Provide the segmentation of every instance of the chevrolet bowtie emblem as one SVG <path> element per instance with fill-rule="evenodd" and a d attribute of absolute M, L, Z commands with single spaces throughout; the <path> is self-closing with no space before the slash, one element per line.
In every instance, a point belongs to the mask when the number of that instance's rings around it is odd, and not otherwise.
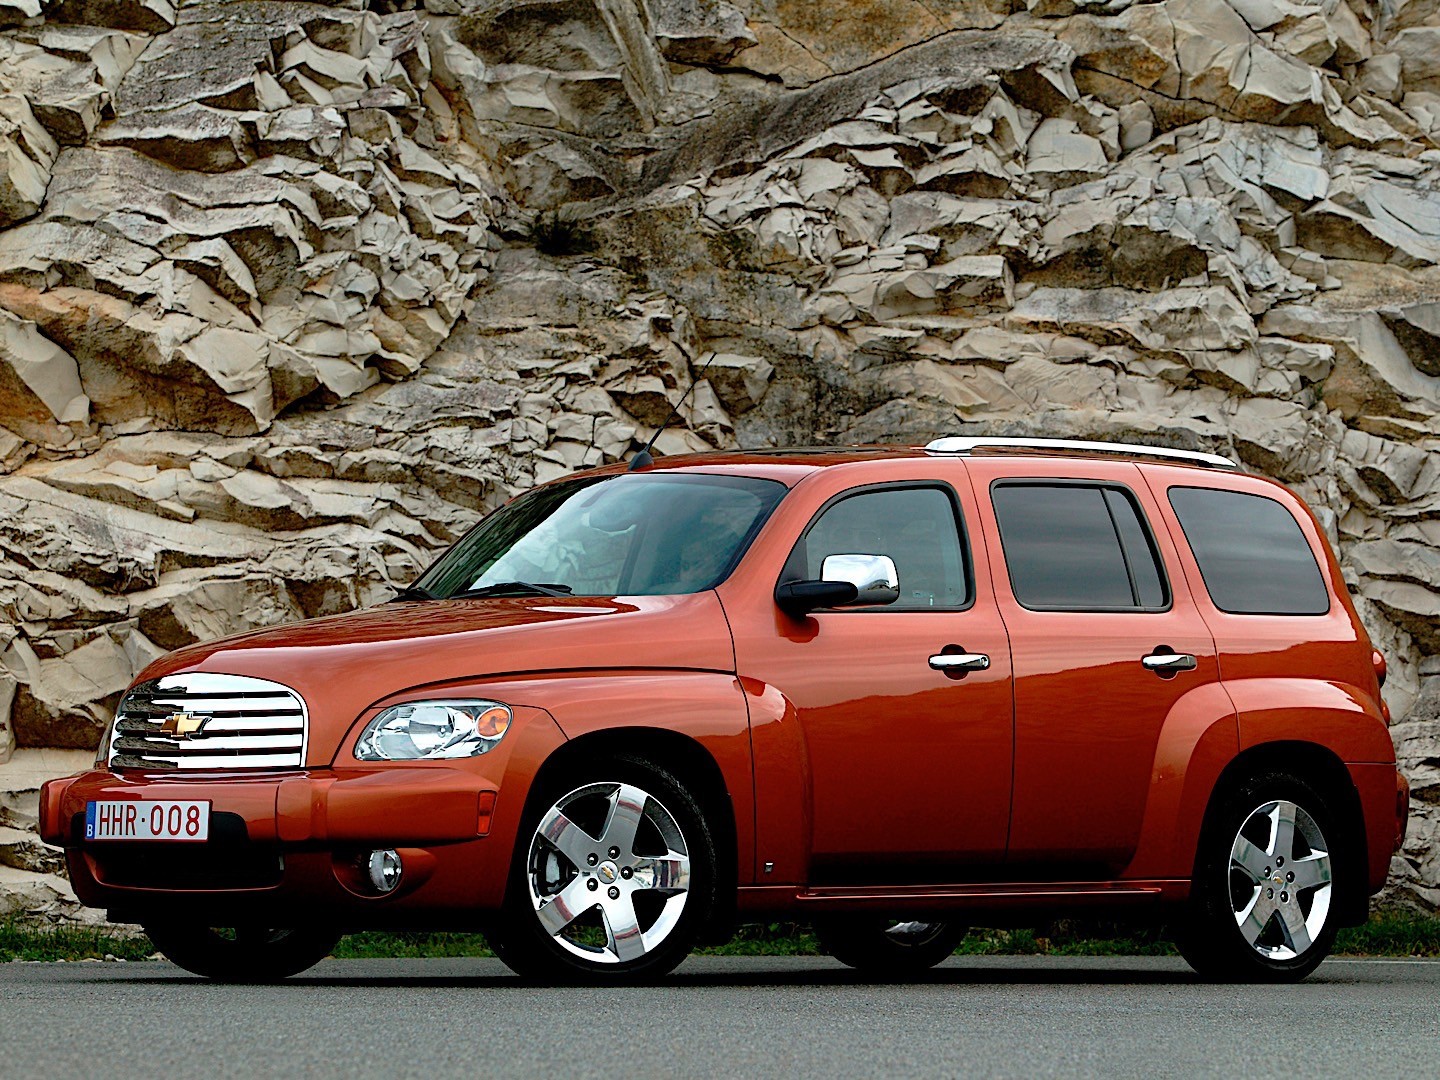
<path fill-rule="evenodd" d="M 172 714 L 165 719 L 160 728 L 161 733 L 174 736 L 180 739 L 186 739 L 192 734 L 201 730 L 208 717 L 190 713 L 181 712 Z"/>

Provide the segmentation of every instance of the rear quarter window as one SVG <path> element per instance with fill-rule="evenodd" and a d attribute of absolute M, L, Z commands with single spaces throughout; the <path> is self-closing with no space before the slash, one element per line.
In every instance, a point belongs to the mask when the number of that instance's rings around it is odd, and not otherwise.
<path fill-rule="evenodd" d="M 1233 614 L 1320 615 L 1329 612 L 1330 594 L 1315 557 L 1295 518 L 1281 503 L 1263 496 L 1223 490 L 1186 487 L 1170 488 L 1169 499 L 1201 572 L 1208 593 L 1218 610 Z"/>

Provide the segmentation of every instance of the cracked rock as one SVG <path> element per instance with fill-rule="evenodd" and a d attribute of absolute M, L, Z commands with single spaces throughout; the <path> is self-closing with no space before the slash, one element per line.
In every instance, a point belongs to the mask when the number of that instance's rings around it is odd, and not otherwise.
<path fill-rule="evenodd" d="M 667 59 L 680 63 L 706 65 L 722 65 L 728 63 L 742 50 L 756 44 L 758 38 L 747 28 L 745 14 L 724 0 L 677 0 L 657 6 L 654 28 L 659 47 Z"/>
<path fill-rule="evenodd" d="M 682 402 L 656 451 L 926 440 L 952 433 L 1130 439 L 1220 452 L 1297 487 L 1331 535 L 1370 636 L 1388 657 L 1397 750 L 1416 792 L 1410 836 L 1386 898 L 1432 910 L 1440 903 L 1440 569 L 1440 9 L 1430 0 L 1376 7 L 1351 0 L 1008 0 L 809 3 L 733 0 L 428 0 L 422 5 L 216 0 L 0 0 L 0 909 L 71 918 L 79 910 L 22 806 L 36 755 L 88 755 L 128 681 L 163 649 L 379 602 L 410 581 L 481 515 L 532 484 L 629 457 Z"/>

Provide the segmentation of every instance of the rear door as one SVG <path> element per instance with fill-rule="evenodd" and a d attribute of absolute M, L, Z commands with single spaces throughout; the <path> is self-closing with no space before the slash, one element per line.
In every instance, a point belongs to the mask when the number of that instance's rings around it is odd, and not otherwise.
<path fill-rule="evenodd" d="M 1297 498 L 1275 485 L 1246 476 L 1222 476 L 1201 487 L 1181 470 L 1156 470 L 1147 474 L 1162 510 L 1173 516 L 1172 531 L 1180 544 L 1201 610 L 1218 643 L 1221 667 L 1231 694 L 1247 700 L 1258 680 L 1309 679 L 1347 684 L 1366 694 L 1373 685 L 1373 668 L 1363 634 L 1350 606 L 1343 602 L 1346 591 L 1314 522 Z"/>
<path fill-rule="evenodd" d="M 1013 877 L 1044 880 L 1101 880 L 1117 877 L 1136 851 L 1162 726 L 1182 696 L 1219 678 L 1213 638 L 1189 595 L 1156 504 L 1137 466 L 1127 462 L 1043 461 L 975 457 L 969 464 L 986 533 L 997 601 L 1009 633 L 1015 678 L 1015 766 L 1009 857 Z"/>

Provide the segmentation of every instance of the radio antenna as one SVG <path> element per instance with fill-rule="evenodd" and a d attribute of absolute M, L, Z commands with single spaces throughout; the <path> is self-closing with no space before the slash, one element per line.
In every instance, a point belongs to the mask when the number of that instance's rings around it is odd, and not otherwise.
<path fill-rule="evenodd" d="M 652 465 L 654 460 L 650 452 L 661 433 L 678 414 L 681 408 L 694 390 L 699 381 L 702 381 L 706 373 L 718 354 L 714 351 L 679 401 L 675 405 L 663 423 L 655 431 L 645 446 L 631 460 L 627 471 L 636 471 Z"/>

